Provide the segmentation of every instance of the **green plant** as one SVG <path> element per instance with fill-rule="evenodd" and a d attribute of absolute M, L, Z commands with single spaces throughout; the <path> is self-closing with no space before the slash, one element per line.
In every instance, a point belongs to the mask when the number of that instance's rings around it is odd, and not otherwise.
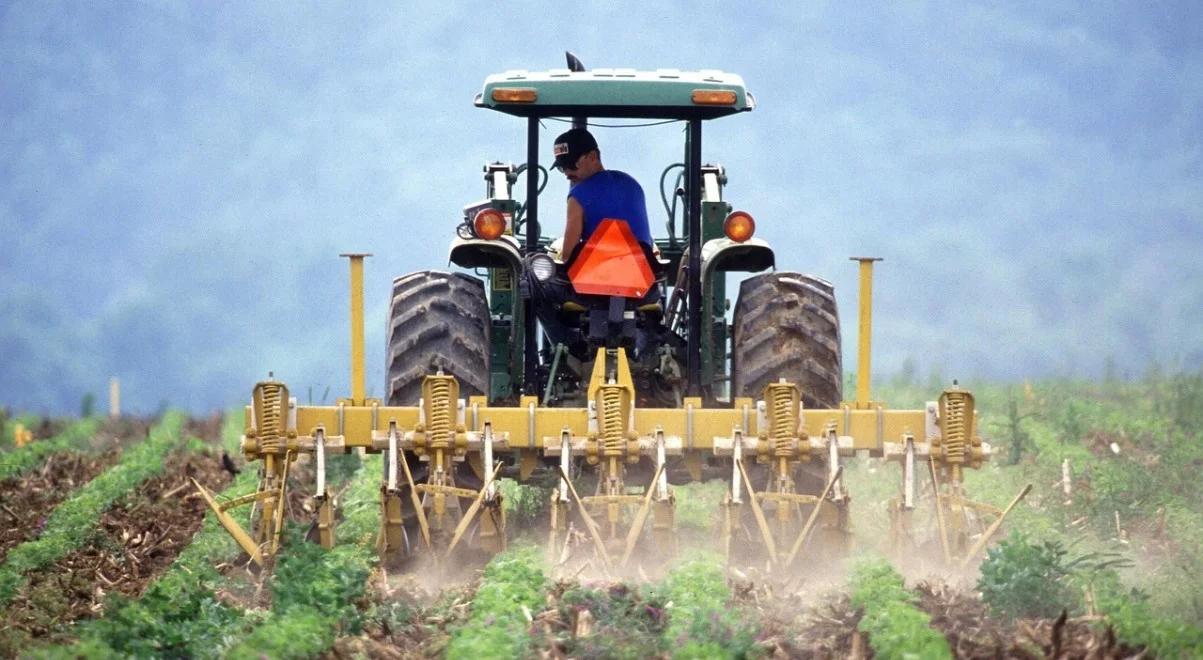
<path fill-rule="evenodd" d="M 688 560 L 671 571 L 657 591 L 657 599 L 664 603 L 669 615 L 669 622 L 662 635 L 666 646 L 673 658 L 741 658 L 750 654 L 755 642 L 755 628 L 751 622 L 741 617 L 739 612 L 729 606 L 731 595 L 720 561 L 717 557 L 701 557 Z"/>
<path fill-rule="evenodd" d="M 489 658 L 522 657 L 527 654 L 531 641 L 528 631 L 527 612 L 532 611 L 544 602 L 548 582 L 544 572 L 542 554 L 535 546 L 514 546 L 497 556 L 487 565 L 482 582 L 473 599 L 471 615 L 467 623 L 453 632 L 447 651 L 448 658 Z"/>
<path fill-rule="evenodd" d="M 497 481 L 498 487 L 502 496 L 502 506 L 507 516 L 507 524 L 522 528 L 536 523 L 544 517 L 547 511 L 550 498 L 546 489 L 520 483 L 514 479 L 504 478 Z"/>
<path fill-rule="evenodd" d="M 1169 395 L 1164 399 L 1160 409 L 1168 418 L 1174 427 L 1184 432 L 1197 434 L 1203 426 L 1203 371 L 1195 374 L 1178 374 L 1169 380 Z"/>
<path fill-rule="evenodd" d="M 1077 610 L 1081 597 L 1070 578 L 1077 560 L 1067 560 L 1068 550 L 1058 541 L 1049 539 L 1036 544 L 1014 529 L 1011 535 L 989 550 L 980 570 L 981 574 L 977 586 L 985 602 L 995 614 L 1010 618 L 1029 617 L 1055 617 L 1064 609 Z"/>
<path fill-rule="evenodd" d="M 885 660 L 911 658 L 952 658 L 951 651 L 944 636 L 930 627 L 930 616 L 914 607 L 916 596 L 905 588 L 903 579 L 886 561 L 864 562 L 854 567 L 851 580 L 852 591 L 851 604 L 864 612 L 857 629 L 866 633 L 877 657 Z"/>
<path fill-rule="evenodd" d="M 367 580 L 377 560 L 374 546 L 375 528 L 379 515 L 376 501 L 382 464 L 380 454 L 361 460 L 344 497 L 344 518 L 339 527 L 338 545 L 330 550 L 304 542 L 303 530 L 295 526 L 289 529 L 272 576 L 272 609 L 263 621 L 222 655 L 229 658 L 290 657 L 314 657 L 329 647 L 340 634 L 358 634 L 363 622 L 360 606 L 365 594 Z"/>
<path fill-rule="evenodd" d="M 1037 449 L 1026 430 L 1022 427 L 1022 423 L 1026 418 L 1030 417 L 1030 413 L 1021 415 L 1019 411 L 1019 403 L 1012 390 L 1008 388 L 1007 417 L 1007 429 L 1010 442 L 1008 453 L 1007 465 L 1015 465 L 1019 463 L 1025 450 L 1037 451 Z"/>
<path fill-rule="evenodd" d="M 655 598 L 648 598 L 643 589 L 622 584 L 613 584 L 603 589 L 573 584 L 559 598 L 559 612 L 562 620 L 574 622 L 587 611 L 595 623 L 593 634 L 579 637 L 575 635 L 561 642 L 565 645 L 565 653 L 571 657 L 584 659 L 607 658 L 643 658 L 649 656 L 649 650 L 662 647 L 662 634 L 666 620 L 662 602 Z"/>
<path fill-rule="evenodd" d="M 1117 574 L 1113 572 L 1101 577 L 1095 585 L 1095 592 L 1098 606 L 1115 630 L 1118 637 L 1129 643 L 1147 646 L 1156 657 L 1175 658 L 1203 658 L 1203 629 L 1178 620 L 1157 616 L 1150 609 L 1148 594 L 1138 589 L 1127 589 L 1121 584 Z"/>

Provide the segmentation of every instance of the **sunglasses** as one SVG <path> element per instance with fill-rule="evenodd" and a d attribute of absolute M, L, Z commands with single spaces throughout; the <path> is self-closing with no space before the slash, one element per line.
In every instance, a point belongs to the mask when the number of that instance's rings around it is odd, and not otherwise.
<path fill-rule="evenodd" d="M 572 165 L 567 165 L 555 164 L 553 168 L 562 172 L 573 171 L 579 168 L 579 164 L 581 159 L 585 155 L 583 154 L 574 160 Z"/>

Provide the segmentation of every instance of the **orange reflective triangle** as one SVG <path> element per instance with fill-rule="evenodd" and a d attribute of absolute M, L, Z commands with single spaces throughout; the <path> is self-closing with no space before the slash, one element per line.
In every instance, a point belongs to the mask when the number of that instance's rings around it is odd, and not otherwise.
<path fill-rule="evenodd" d="M 606 218 L 602 220 L 580 252 L 569 270 L 569 277 L 575 291 L 584 295 L 610 295 L 641 299 L 650 289 L 654 281 L 654 277 L 643 250 L 625 221 Z"/>

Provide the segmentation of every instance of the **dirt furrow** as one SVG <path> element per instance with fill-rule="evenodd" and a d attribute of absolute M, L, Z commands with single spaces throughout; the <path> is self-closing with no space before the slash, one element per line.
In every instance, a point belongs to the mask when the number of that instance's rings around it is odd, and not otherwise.
<path fill-rule="evenodd" d="M 33 640 L 65 641 L 62 629 L 66 624 L 103 613 L 106 595 L 117 593 L 132 597 L 138 596 L 149 582 L 169 566 L 192 538 L 203 522 L 206 508 L 202 500 L 193 494 L 189 476 L 219 489 L 229 482 L 231 476 L 222 467 L 220 457 L 182 451 L 171 454 L 161 475 L 146 482 L 103 515 L 90 540 L 83 548 L 69 554 L 52 566 L 31 576 L 30 582 L 12 602 L 6 616 L 9 629 L 0 640 L 0 656 L 12 651 Z"/>

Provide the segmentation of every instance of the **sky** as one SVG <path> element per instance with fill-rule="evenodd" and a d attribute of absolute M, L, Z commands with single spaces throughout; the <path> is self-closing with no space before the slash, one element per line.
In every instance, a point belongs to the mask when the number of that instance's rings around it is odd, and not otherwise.
<path fill-rule="evenodd" d="M 1203 12 L 1193 3 L 627 3 L 101 3 L 0 1 L 0 356 L 0 405 L 37 412 L 74 413 L 89 392 L 103 401 L 110 376 L 121 379 L 125 409 L 150 413 L 168 404 L 200 413 L 237 404 L 271 371 L 304 402 L 349 395 L 348 267 L 340 252 L 366 252 L 368 394 L 382 396 L 385 322 L 391 279 L 414 270 L 449 269 L 446 254 L 463 206 L 484 196 L 483 163 L 524 161 L 525 122 L 471 105 L 487 75 L 508 70 L 560 68 L 569 49 L 589 67 L 719 69 L 740 74 L 757 99 L 757 110 L 708 124 L 702 157 L 727 167 L 726 199 L 757 217 L 758 234 L 776 248 L 778 269 L 816 274 L 834 282 L 844 321 L 845 369 L 855 369 L 857 270 L 849 256 L 880 256 L 874 287 L 874 371 L 879 378 L 907 370 L 941 382 L 1141 374 L 1151 368 L 1197 371 L 1203 364 Z M 662 168 L 682 158 L 679 126 L 639 130 L 598 128 L 605 164 L 634 174 L 648 191 L 654 232 L 661 222 L 655 189 Z M 550 233 L 567 184 L 554 176 L 540 203 Z M 543 144 L 564 128 L 549 121 Z"/>

